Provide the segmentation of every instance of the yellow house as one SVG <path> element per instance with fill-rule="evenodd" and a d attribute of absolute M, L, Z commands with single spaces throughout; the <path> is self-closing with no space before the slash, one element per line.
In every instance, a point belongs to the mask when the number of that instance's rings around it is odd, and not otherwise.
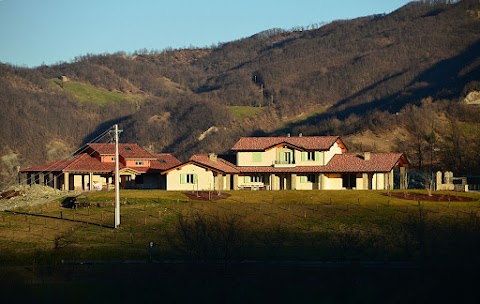
<path fill-rule="evenodd" d="M 120 184 L 122 188 L 160 189 L 180 191 L 211 191 L 248 189 L 253 190 L 330 190 L 349 189 L 366 190 L 370 189 L 381 190 L 394 188 L 394 172 L 399 171 L 401 188 L 409 162 L 402 153 L 350 153 L 339 136 L 305 136 L 287 137 L 242 137 L 232 148 L 233 155 L 221 157 L 214 154 L 202 155 L 194 155 L 186 162 L 182 163 L 171 154 L 152 154 L 135 144 L 119 144 Z M 100 144 L 90 143 L 75 153 L 72 159 L 56 161 L 20 170 L 19 177 L 21 183 L 48 185 L 58 189 L 73 190 L 95 190 L 112 188 L 114 179 L 115 152 L 113 144 Z"/>
<path fill-rule="evenodd" d="M 238 176 L 239 172 L 236 166 L 212 153 L 208 155 L 194 155 L 186 162 L 161 173 L 166 176 L 166 190 L 199 191 L 214 191 L 235 189 L 234 182 L 234 177 Z"/>
<path fill-rule="evenodd" d="M 235 155 L 235 164 L 213 154 L 207 155 L 195 155 L 188 161 L 162 173 L 166 175 L 166 190 L 240 190 L 244 189 L 259 190 L 332 190 L 349 189 L 366 190 L 370 189 L 377 190 L 392 189 L 394 185 L 394 171 L 399 170 L 401 179 L 405 177 L 405 169 L 409 163 L 402 153 L 350 153 L 339 136 L 307 136 L 289 137 L 242 137 L 231 149 Z"/>

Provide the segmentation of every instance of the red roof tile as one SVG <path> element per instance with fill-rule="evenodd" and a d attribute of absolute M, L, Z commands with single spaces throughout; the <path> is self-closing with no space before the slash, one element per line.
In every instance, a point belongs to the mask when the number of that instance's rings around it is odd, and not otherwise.
<path fill-rule="evenodd" d="M 212 160 L 209 155 L 205 154 L 200 154 L 196 155 L 193 155 L 189 160 L 198 163 L 225 173 L 229 173 L 234 174 L 239 172 L 238 168 L 233 164 L 223 159 L 216 156 L 216 160 Z"/>
<path fill-rule="evenodd" d="M 299 137 L 243 137 L 230 149 L 234 151 L 264 151 L 269 148 L 282 144 L 287 144 L 306 150 L 328 150 L 337 140 L 344 148 L 344 144 L 338 136 L 303 136 Z"/>
<path fill-rule="evenodd" d="M 241 173 L 269 173 L 273 174 L 278 173 L 358 173 L 365 173 L 388 172 L 392 170 L 396 165 L 407 166 L 408 162 L 402 153 L 370 153 L 370 160 L 366 161 L 363 155 L 350 153 L 346 154 L 336 154 L 326 166 L 298 166 L 290 168 L 267 166 L 238 167 Z"/>
<path fill-rule="evenodd" d="M 217 156 L 216 161 L 210 159 L 209 155 L 203 154 L 197 154 L 199 155 L 194 155 L 186 162 L 177 165 L 161 173 L 165 174 L 174 169 L 179 168 L 188 164 L 193 164 L 215 171 L 223 173 L 236 174 L 240 172 L 237 167 L 233 164 Z"/>
<path fill-rule="evenodd" d="M 397 164 L 408 166 L 408 162 L 402 153 L 370 153 L 370 160 L 365 160 L 364 154 L 345 153 L 347 154 L 336 154 L 324 168 L 324 172 L 339 173 L 359 173 L 388 172 L 392 170 Z"/>
<path fill-rule="evenodd" d="M 45 163 L 45 164 L 35 166 L 27 168 L 21 169 L 20 172 L 61 172 L 65 167 L 71 163 L 74 159 L 68 159 L 64 160 L 59 160 Z"/>
<path fill-rule="evenodd" d="M 154 160 L 155 158 L 154 156 L 142 148 L 138 145 L 134 143 L 120 143 L 119 146 L 119 155 L 126 159 L 147 159 Z M 97 152 L 101 155 L 115 155 L 115 144 L 107 143 L 88 143 L 85 148 L 82 148 L 81 151 L 85 151 L 89 147 L 93 150 Z"/>
<path fill-rule="evenodd" d="M 91 156 L 86 153 L 82 153 L 76 157 L 77 158 L 62 170 L 68 172 L 110 172 L 114 171 L 115 167 L 115 163 L 103 163 L 97 159 Z"/>
<path fill-rule="evenodd" d="M 164 171 L 162 170 L 167 170 L 180 164 L 181 164 L 181 161 L 171 154 L 167 153 L 163 153 L 159 154 L 151 154 L 157 159 L 153 161 L 151 161 L 151 168 Z"/>
<path fill-rule="evenodd" d="M 62 160 L 50 162 L 40 165 L 28 168 L 22 169 L 21 172 L 59 172 L 63 171 L 68 172 L 110 172 L 114 170 L 114 163 L 102 163 L 97 159 L 88 155 L 87 153 L 84 153 L 74 156 L 74 158 L 66 160 Z"/>

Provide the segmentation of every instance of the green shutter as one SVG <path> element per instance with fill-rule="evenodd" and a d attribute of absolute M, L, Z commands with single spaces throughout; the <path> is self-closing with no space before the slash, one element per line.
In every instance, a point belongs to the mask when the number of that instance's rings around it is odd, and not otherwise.
<path fill-rule="evenodd" d="M 194 174 L 193 178 L 194 176 L 194 184 L 197 184 L 198 182 L 198 174 Z"/>
<path fill-rule="evenodd" d="M 280 152 L 279 159 L 280 159 L 280 163 L 284 163 L 285 161 L 285 157 L 284 152 Z"/>
<path fill-rule="evenodd" d="M 255 162 L 261 162 L 262 160 L 262 152 L 253 152 L 252 157 L 252 161 Z"/>
<path fill-rule="evenodd" d="M 301 152 L 301 161 L 306 161 L 307 152 Z"/>
<path fill-rule="evenodd" d="M 316 161 L 320 161 L 320 152 L 319 151 L 315 151 L 314 160 Z"/>
<path fill-rule="evenodd" d="M 251 181 L 251 177 L 249 176 L 244 176 L 244 183 L 250 183 Z"/>
<path fill-rule="evenodd" d="M 186 182 L 186 174 L 180 174 L 180 184 L 185 184 Z"/>
<path fill-rule="evenodd" d="M 307 181 L 307 176 L 300 176 L 300 183 L 306 183 Z"/>

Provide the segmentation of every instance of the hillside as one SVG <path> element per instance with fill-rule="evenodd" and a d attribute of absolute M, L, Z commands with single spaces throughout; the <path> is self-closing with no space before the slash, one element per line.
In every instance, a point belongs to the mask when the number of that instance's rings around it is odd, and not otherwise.
<path fill-rule="evenodd" d="M 116 122 L 125 130 L 120 140 L 136 142 L 154 152 L 169 151 L 184 159 L 195 152 L 226 152 L 240 136 L 277 134 L 344 135 L 350 150 L 395 150 L 405 152 L 414 166 L 423 169 L 448 169 L 463 174 L 480 174 L 480 144 L 478 126 L 480 115 L 478 106 L 462 103 L 470 92 L 480 90 L 480 2 L 466 0 L 450 4 L 441 4 L 445 1 L 413 2 L 390 14 L 363 17 L 352 20 L 338 20 L 318 28 L 306 30 L 289 30 L 274 29 L 208 49 L 190 49 L 80 56 L 72 62 L 30 69 L 0 64 L 0 101 L 3 108 L 0 119 L 5 127 L 0 130 L 1 186 L 11 182 L 17 166 L 25 166 L 66 155 Z M 51 80 L 66 75 L 70 81 L 62 88 L 59 82 L 53 86 Z"/>

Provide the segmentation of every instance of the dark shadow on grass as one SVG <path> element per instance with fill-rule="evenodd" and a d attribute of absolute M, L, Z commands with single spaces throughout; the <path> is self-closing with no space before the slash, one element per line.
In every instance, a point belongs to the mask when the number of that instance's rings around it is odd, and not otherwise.
<path fill-rule="evenodd" d="M 79 223 L 96 226 L 98 227 L 109 228 L 113 229 L 116 227 L 112 226 L 88 221 L 73 219 L 68 219 L 61 217 L 46 215 L 32 213 L 22 212 L 16 211 L 6 210 L 3 212 L 14 214 L 26 215 L 35 217 L 44 218 L 55 219 L 57 220 L 70 222 Z"/>

